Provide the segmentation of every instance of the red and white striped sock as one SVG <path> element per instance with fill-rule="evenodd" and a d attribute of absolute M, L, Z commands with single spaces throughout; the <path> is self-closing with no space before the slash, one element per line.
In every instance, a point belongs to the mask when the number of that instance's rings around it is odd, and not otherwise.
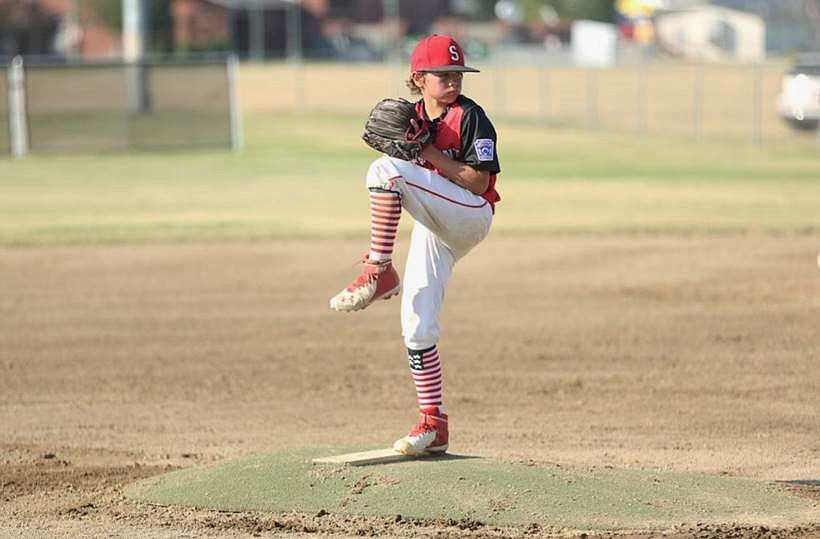
<path fill-rule="evenodd" d="M 371 222 L 371 235 L 369 259 L 375 261 L 391 260 L 393 252 L 401 213 L 401 202 L 399 193 L 381 190 L 371 190 L 369 194 Z"/>
<path fill-rule="evenodd" d="M 408 356 L 411 372 L 417 393 L 419 408 L 438 407 L 439 413 L 444 413 L 442 394 L 442 370 L 438 351 L 436 345 L 424 350 L 414 350 L 408 349 Z"/>

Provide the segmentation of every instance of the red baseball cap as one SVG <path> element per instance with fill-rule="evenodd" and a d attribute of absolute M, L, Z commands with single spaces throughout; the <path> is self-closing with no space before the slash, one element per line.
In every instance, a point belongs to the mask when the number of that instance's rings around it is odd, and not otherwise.
<path fill-rule="evenodd" d="M 461 46 L 451 37 L 443 35 L 433 34 L 420 41 L 413 50 L 411 57 L 411 72 L 479 72 L 479 70 L 464 65 L 464 55 Z"/>

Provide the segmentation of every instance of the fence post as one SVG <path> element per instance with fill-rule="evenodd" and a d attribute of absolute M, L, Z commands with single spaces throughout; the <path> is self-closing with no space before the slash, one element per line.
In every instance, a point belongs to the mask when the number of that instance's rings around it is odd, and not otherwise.
<path fill-rule="evenodd" d="M 695 72 L 693 92 L 693 134 L 696 141 L 700 141 L 702 136 L 703 97 L 704 75 L 704 65 L 702 61 L 698 61 L 695 66 Z"/>
<path fill-rule="evenodd" d="M 817 125 L 816 134 L 816 147 L 819 151 L 820 149 L 820 120 L 819 120 Z"/>
<path fill-rule="evenodd" d="M 503 69 L 504 59 L 494 59 L 492 63 L 493 75 L 493 109 L 497 115 L 502 115 L 506 114 L 506 102 L 505 83 L 506 77 L 504 76 Z"/>
<path fill-rule="evenodd" d="M 24 63 L 22 57 L 17 56 L 12 59 L 8 72 L 9 129 L 10 133 L 10 146 L 12 157 L 21 158 L 29 152 L 29 140 L 27 116 L 25 77 Z"/>
<path fill-rule="evenodd" d="M 598 77 L 597 68 L 593 67 L 587 67 L 587 83 L 586 87 L 587 115 L 586 113 L 588 127 L 597 128 L 599 123 L 598 108 Z"/>
<path fill-rule="evenodd" d="M 241 150 L 244 144 L 242 117 L 242 112 L 238 89 L 239 87 L 239 62 L 236 53 L 229 55 L 227 62 L 228 92 L 229 103 L 230 129 L 231 146 L 233 151 L 237 152 Z"/>
<path fill-rule="evenodd" d="M 548 120 L 550 112 L 549 100 L 550 96 L 549 89 L 550 78 L 549 80 L 548 66 L 546 65 L 539 65 L 538 74 L 538 114 L 539 118 L 542 122 L 546 122 Z"/>
<path fill-rule="evenodd" d="M 753 121 L 752 132 L 753 143 L 758 144 L 762 143 L 762 72 L 761 65 L 758 61 L 753 68 L 753 108 L 752 115 Z"/>
<path fill-rule="evenodd" d="M 636 131 L 640 133 L 645 133 L 648 129 L 648 115 L 647 111 L 648 105 L 648 68 L 646 59 L 643 52 L 638 60 L 637 75 L 636 108 Z"/>

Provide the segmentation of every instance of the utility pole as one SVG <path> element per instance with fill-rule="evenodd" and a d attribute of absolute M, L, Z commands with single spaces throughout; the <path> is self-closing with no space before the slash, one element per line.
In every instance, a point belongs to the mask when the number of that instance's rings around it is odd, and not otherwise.
<path fill-rule="evenodd" d="M 287 27 L 286 31 L 287 39 L 287 50 L 286 54 L 288 61 L 299 64 L 302 60 L 302 25 L 301 2 L 298 0 L 287 0 Z"/>
<path fill-rule="evenodd" d="M 401 33 L 399 11 L 399 4 L 398 0 L 382 0 L 383 14 L 383 18 L 386 30 L 385 49 L 385 60 L 389 63 L 398 63 L 401 56 Z"/>
<path fill-rule="evenodd" d="M 147 30 L 147 8 L 145 0 L 122 0 L 123 24 L 123 57 L 127 65 L 128 77 L 127 75 L 129 110 L 133 113 L 141 113 L 148 112 L 151 107 L 148 80 L 148 71 L 144 61 Z"/>
<path fill-rule="evenodd" d="M 265 8 L 258 0 L 253 6 L 247 8 L 249 36 L 249 57 L 255 61 L 263 61 L 265 57 Z"/>
<path fill-rule="evenodd" d="M 77 62 L 81 55 L 80 47 L 80 34 L 81 30 L 78 6 L 77 4 L 78 0 L 70 0 L 69 7 L 67 14 L 65 28 L 64 37 L 66 45 L 65 53 L 70 62 Z"/>
<path fill-rule="evenodd" d="M 9 122 L 11 154 L 16 158 L 22 158 L 28 153 L 30 143 L 28 130 L 25 79 L 25 70 L 22 56 L 15 56 L 9 66 L 7 75 L 8 79 L 8 104 L 9 108 L 8 115 Z"/>

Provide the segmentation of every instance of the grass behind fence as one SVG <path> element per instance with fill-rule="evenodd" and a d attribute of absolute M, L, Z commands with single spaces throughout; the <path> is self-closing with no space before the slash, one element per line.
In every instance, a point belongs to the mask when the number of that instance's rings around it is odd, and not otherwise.
<path fill-rule="evenodd" d="M 479 62 L 475 64 L 482 72 L 465 76 L 464 91 L 483 105 L 494 118 L 529 119 L 548 125 L 562 125 L 647 134 L 658 134 L 777 143 L 807 143 L 807 138 L 795 133 L 778 115 L 776 105 L 783 74 L 789 67 L 784 61 L 773 61 L 758 65 L 730 64 L 699 64 L 669 61 L 591 69 L 558 65 L 520 66 Z M 292 110 L 338 112 L 366 110 L 384 95 L 408 95 L 403 82 L 407 77 L 407 66 L 320 64 L 296 65 L 272 62 L 265 64 L 250 63 L 242 65 L 240 91 L 242 102 L 249 111 Z"/>
<path fill-rule="evenodd" d="M 376 154 L 359 140 L 362 119 L 357 115 L 259 114 L 246 118 L 248 146 L 244 152 L 208 151 L 56 156 L 33 155 L 20 161 L 0 159 L 0 245 L 267 238 L 300 236 L 325 237 L 366 236 L 367 206 L 363 175 Z M 550 233 L 722 233 L 755 232 L 800 233 L 820 231 L 820 156 L 814 149 L 764 148 L 748 144 L 696 144 L 672 138 L 650 138 L 508 123 L 499 125 L 502 174 L 498 183 L 503 199 L 496 216 L 495 234 Z"/>
<path fill-rule="evenodd" d="M 147 113 L 129 113 L 124 110 L 99 110 L 95 111 L 29 114 L 28 121 L 31 144 L 30 150 L 33 154 L 57 152 L 125 152 L 131 150 L 171 150 L 205 148 L 230 148 L 230 119 L 227 111 L 213 111 L 157 110 Z"/>

